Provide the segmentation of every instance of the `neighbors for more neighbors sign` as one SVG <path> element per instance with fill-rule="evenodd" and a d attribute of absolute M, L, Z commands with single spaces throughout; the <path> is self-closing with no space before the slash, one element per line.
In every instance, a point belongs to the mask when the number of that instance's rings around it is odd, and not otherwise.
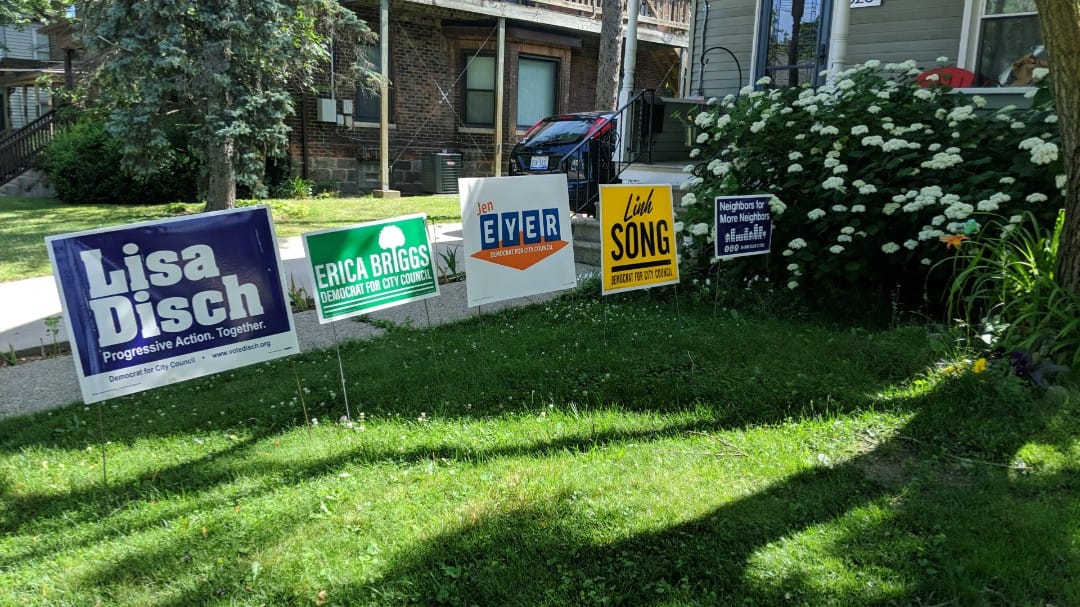
<path fill-rule="evenodd" d="M 438 281 L 427 231 L 426 215 L 421 214 L 361 224 L 352 227 L 332 229 L 304 234 L 303 240 L 310 266 L 316 306 L 321 324 L 439 295 Z"/>
<path fill-rule="evenodd" d="M 298 344 L 268 208 L 253 207 L 47 237 L 46 241 L 69 332 L 76 369 L 84 401 L 89 403 L 169 384 L 298 352 Z"/>

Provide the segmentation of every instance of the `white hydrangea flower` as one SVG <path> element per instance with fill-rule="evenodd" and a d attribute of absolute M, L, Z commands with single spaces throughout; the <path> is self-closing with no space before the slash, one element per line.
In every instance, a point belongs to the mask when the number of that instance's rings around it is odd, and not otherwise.
<path fill-rule="evenodd" d="M 971 98 L 972 103 L 975 107 L 980 109 L 985 108 L 987 102 L 985 98 L 978 95 L 976 95 Z"/>
<path fill-rule="evenodd" d="M 883 244 L 881 248 L 882 251 L 887 254 L 891 254 L 895 253 L 900 250 L 900 246 L 893 242 L 888 242 Z"/>
<path fill-rule="evenodd" d="M 673 226 L 674 233 L 678 233 L 682 232 L 685 226 L 684 222 L 680 221 L 676 221 Z"/>
<path fill-rule="evenodd" d="M 690 152 L 689 157 L 692 158 L 696 158 L 700 155 L 701 151 L 699 148 L 693 148 Z"/>
<path fill-rule="evenodd" d="M 856 136 L 864 135 L 869 133 L 869 127 L 862 125 L 857 125 L 851 128 L 851 135 Z"/>
<path fill-rule="evenodd" d="M 966 220 L 971 214 L 975 210 L 973 205 L 961 202 L 951 205 L 943 212 L 947 218 L 959 221 Z"/>
<path fill-rule="evenodd" d="M 856 204 L 851 207 L 850 211 L 853 213 L 865 213 L 866 209 L 865 205 L 860 204 Z"/>
<path fill-rule="evenodd" d="M 845 226 L 845 227 L 841 229 L 841 233 L 849 235 L 854 233 L 855 232 L 855 228 L 850 226 Z"/>
<path fill-rule="evenodd" d="M 1046 195 L 1039 193 L 1033 193 L 1028 195 L 1025 199 L 1027 202 L 1032 203 L 1044 202 L 1048 200 L 1048 198 Z"/>
<path fill-rule="evenodd" d="M 1018 224 L 1022 222 L 1024 218 L 1020 215 L 1012 215 L 1009 220 L 1009 223 L 1014 224 Z"/>
<path fill-rule="evenodd" d="M 844 79 L 836 83 L 836 87 L 841 90 L 847 90 L 852 88 L 857 84 L 852 80 L 848 79 Z"/>
<path fill-rule="evenodd" d="M 803 168 L 801 164 L 797 163 L 793 163 L 788 167 L 787 172 L 792 173 L 802 172 Z"/>
<path fill-rule="evenodd" d="M 901 208 L 901 204 L 893 202 L 884 205 L 882 209 L 883 214 L 890 216 L 894 214 L 895 212 Z"/>
<path fill-rule="evenodd" d="M 848 209 L 845 205 L 837 204 L 838 205 L 833 205 L 831 208 L 832 211 L 838 213 L 846 212 Z"/>
<path fill-rule="evenodd" d="M 794 255 L 794 251 L 790 249 L 785 249 L 782 253 L 783 257 L 788 257 Z"/>
<path fill-rule="evenodd" d="M 696 125 L 702 128 L 706 128 L 712 125 L 715 119 L 714 115 L 709 112 L 701 112 L 695 117 L 694 122 Z"/>
<path fill-rule="evenodd" d="M 709 134 L 703 132 L 698 135 L 696 139 L 696 143 L 701 144 L 706 142 L 709 138 Z"/>
<path fill-rule="evenodd" d="M 999 205 L 996 203 L 989 200 L 982 200 L 977 203 L 977 210 L 984 212 L 994 212 L 999 210 Z"/>
<path fill-rule="evenodd" d="M 692 235 L 697 236 L 701 236 L 705 235 L 709 233 L 710 229 L 709 225 L 703 222 L 692 225 L 689 231 Z"/>
<path fill-rule="evenodd" d="M 729 125 L 732 119 L 730 114 L 724 114 L 719 117 L 716 121 L 717 128 L 722 129 Z"/>
<path fill-rule="evenodd" d="M 928 266 L 932 263 L 930 259 L 926 258 L 924 258 L 921 260 L 921 264 L 924 265 Z"/>
<path fill-rule="evenodd" d="M 865 195 L 873 194 L 879 192 L 875 185 L 871 184 L 864 184 L 858 187 L 859 193 Z"/>
<path fill-rule="evenodd" d="M 1054 124 L 1058 122 L 1058 118 L 1057 114 L 1048 114 L 1044 120 L 1044 122 L 1050 124 Z"/>
<path fill-rule="evenodd" d="M 834 254 L 838 254 L 844 251 L 845 250 L 843 246 L 839 245 L 834 245 L 829 248 L 830 252 Z"/>
<path fill-rule="evenodd" d="M 848 166 L 844 164 L 839 164 L 833 168 L 833 173 L 837 175 L 847 173 L 849 170 Z"/>
<path fill-rule="evenodd" d="M 838 176 L 834 176 L 826 179 L 822 184 L 822 188 L 827 190 L 832 189 L 839 191 L 843 191 L 844 187 L 844 179 Z"/>
<path fill-rule="evenodd" d="M 1055 181 L 1056 187 L 1060 190 L 1064 190 L 1066 185 L 1066 175 L 1062 174 L 1055 175 Z"/>
<path fill-rule="evenodd" d="M 1046 77 L 1049 73 L 1049 69 L 1045 67 L 1035 67 L 1032 73 L 1032 81 L 1037 82 L 1041 80 Z"/>
<path fill-rule="evenodd" d="M 852 237 L 848 235 L 842 234 L 837 236 L 837 242 L 852 242 Z"/>
<path fill-rule="evenodd" d="M 937 215 L 931 218 L 931 224 L 934 226 L 939 226 L 943 224 L 948 219 L 943 215 Z"/>
<path fill-rule="evenodd" d="M 907 239 L 903 244 L 904 247 L 910 250 L 914 250 L 918 246 L 918 242 L 911 239 Z"/>
<path fill-rule="evenodd" d="M 751 124 L 750 131 L 753 133 L 757 133 L 764 129 L 766 123 L 763 119 L 762 121 L 757 121 Z"/>
<path fill-rule="evenodd" d="M 792 280 L 787 283 L 787 287 L 789 290 L 793 290 L 797 288 L 800 284 L 796 281 Z"/>
<path fill-rule="evenodd" d="M 807 213 L 808 220 L 814 221 L 823 217 L 827 214 L 823 209 L 819 208 L 815 208 Z"/>
<path fill-rule="evenodd" d="M 839 129 L 835 126 L 830 125 L 824 127 L 820 130 L 820 134 L 824 136 L 834 136 L 839 134 Z"/>
<path fill-rule="evenodd" d="M 778 197 L 772 196 L 768 202 L 770 210 L 775 216 L 780 216 L 786 211 L 787 205 L 781 201 Z"/>
<path fill-rule="evenodd" d="M 880 112 L 881 110 L 880 106 L 874 105 L 870 105 L 872 106 L 868 106 L 867 111 L 872 114 L 876 114 Z"/>
<path fill-rule="evenodd" d="M 928 100 L 933 99 L 934 95 L 929 89 L 922 88 L 916 89 L 913 94 L 917 99 L 924 100 Z"/>
<path fill-rule="evenodd" d="M 804 156 L 801 152 L 797 151 L 793 151 L 788 154 L 788 159 L 792 161 L 795 161 L 800 159 Z"/>
<path fill-rule="evenodd" d="M 681 207 L 688 207 L 693 205 L 697 203 L 697 199 L 694 193 L 691 192 L 684 195 L 681 200 Z"/>
<path fill-rule="evenodd" d="M 824 168 L 832 168 L 840 164 L 840 161 L 836 158 L 830 155 L 825 159 L 824 164 Z"/>
<path fill-rule="evenodd" d="M 786 268 L 789 272 L 793 272 L 799 269 L 799 264 L 797 263 L 791 263 Z"/>
<path fill-rule="evenodd" d="M 936 60 L 938 64 L 944 65 L 948 63 L 949 62 L 949 58 L 945 56 L 938 56 Z"/>
<path fill-rule="evenodd" d="M 797 250 L 806 247 L 806 241 L 801 238 L 797 238 L 789 242 L 788 247 L 793 250 Z"/>

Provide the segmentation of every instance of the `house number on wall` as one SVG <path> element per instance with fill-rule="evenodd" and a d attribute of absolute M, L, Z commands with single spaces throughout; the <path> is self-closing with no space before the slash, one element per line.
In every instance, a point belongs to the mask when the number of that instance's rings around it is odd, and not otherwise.
<path fill-rule="evenodd" d="M 850 8 L 858 8 L 874 6 L 880 6 L 882 1 L 883 0 L 850 0 Z"/>

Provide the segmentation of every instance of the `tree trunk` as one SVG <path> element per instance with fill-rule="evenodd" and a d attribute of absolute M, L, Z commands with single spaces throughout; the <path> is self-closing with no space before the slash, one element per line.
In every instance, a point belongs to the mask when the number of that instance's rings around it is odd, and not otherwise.
<path fill-rule="evenodd" d="M 617 109 L 620 72 L 621 72 L 621 51 L 623 36 L 623 0 L 603 0 L 600 44 L 597 71 L 595 109 L 599 111 L 609 111 Z"/>
<path fill-rule="evenodd" d="M 1049 60 L 1056 107 L 1062 139 L 1061 152 L 1066 177 L 1065 212 L 1065 224 L 1061 235 L 1056 263 L 1055 275 L 1059 284 L 1074 293 L 1080 294 L 1080 4 L 1075 0 L 1036 0 L 1040 23 Z"/>
<path fill-rule="evenodd" d="M 208 144 L 207 153 L 207 164 L 208 178 L 206 211 L 224 210 L 234 208 L 236 200 L 236 176 L 233 155 L 233 143 L 231 139 L 221 141 L 213 140 Z"/>

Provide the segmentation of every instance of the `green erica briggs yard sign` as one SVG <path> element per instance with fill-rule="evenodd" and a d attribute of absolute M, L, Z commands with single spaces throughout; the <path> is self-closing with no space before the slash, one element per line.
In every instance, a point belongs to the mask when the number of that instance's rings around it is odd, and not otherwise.
<path fill-rule="evenodd" d="M 304 234 L 303 239 L 310 266 L 315 302 L 321 324 L 437 295 L 439 291 L 426 224 L 426 216 L 421 214 L 390 219 Z"/>

